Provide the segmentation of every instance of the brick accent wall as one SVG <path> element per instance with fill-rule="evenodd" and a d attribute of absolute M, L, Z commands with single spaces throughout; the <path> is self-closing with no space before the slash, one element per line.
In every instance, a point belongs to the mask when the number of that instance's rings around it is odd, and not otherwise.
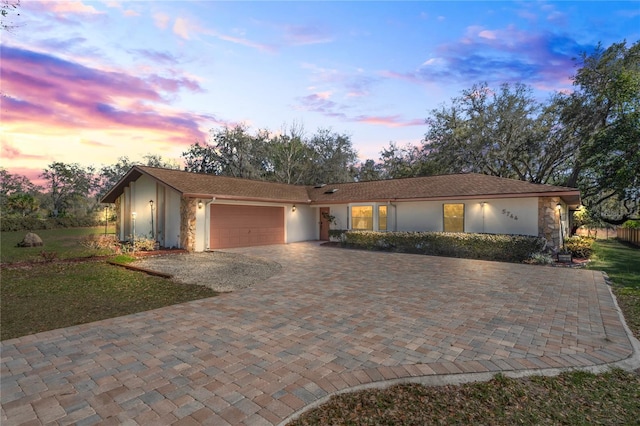
<path fill-rule="evenodd" d="M 180 218 L 181 222 L 180 227 L 180 239 L 181 247 L 190 252 L 195 251 L 195 244 L 196 240 L 195 236 L 196 226 L 196 214 L 197 202 L 195 198 L 181 198 Z"/>

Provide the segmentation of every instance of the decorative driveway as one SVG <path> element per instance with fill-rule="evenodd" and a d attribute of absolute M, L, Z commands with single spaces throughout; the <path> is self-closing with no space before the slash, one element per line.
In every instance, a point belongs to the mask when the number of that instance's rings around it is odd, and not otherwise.
<path fill-rule="evenodd" d="M 497 372 L 516 375 L 550 372 L 572 367 L 597 368 L 614 363 L 638 368 L 634 345 L 628 336 L 601 272 L 447 258 L 348 250 L 319 246 L 316 242 L 229 250 L 277 261 L 284 266 L 281 273 L 259 285 L 236 292 L 156 310 L 38 334 L 2 342 L 1 422 L 4 426 L 22 424 L 232 424 L 278 424 L 336 392 L 399 382 L 443 383 L 486 378 Z"/>

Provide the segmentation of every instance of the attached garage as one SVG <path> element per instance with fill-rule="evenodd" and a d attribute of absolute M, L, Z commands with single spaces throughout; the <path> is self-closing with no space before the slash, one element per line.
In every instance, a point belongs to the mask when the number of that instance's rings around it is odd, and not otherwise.
<path fill-rule="evenodd" d="M 217 204 L 213 203 L 211 207 L 210 228 L 210 249 L 216 249 L 276 244 L 285 244 L 285 230 L 284 207 L 262 206 L 232 205 Z"/>

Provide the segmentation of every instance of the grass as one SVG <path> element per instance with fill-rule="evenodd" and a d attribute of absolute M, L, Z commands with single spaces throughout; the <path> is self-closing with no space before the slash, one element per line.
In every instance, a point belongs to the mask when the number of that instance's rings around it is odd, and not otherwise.
<path fill-rule="evenodd" d="M 601 270 L 606 272 L 617 288 L 627 287 L 626 288 L 640 289 L 640 248 L 614 239 L 608 240 L 597 240 L 594 244 L 594 252 L 589 265 L 589 269 Z"/>
<path fill-rule="evenodd" d="M 588 425 L 597 424 L 618 425 L 637 424 L 640 417 L 640 371 L 629 372 L 613 370 L 599 375 L 578 371 L 564 373 L 556 377 L 537 376 L 521 379 L 512 379 L 499 375 L 489 382 L 451 386 L 429 387 L 418 385 L 397 385 L 383 390 L 368 390 L 334 396 L 326 403 L 304 414 L 289 425 L 432 425 L 455 424 L 509 425 L 518 424 L 555 425 Z M 626 320 L 636 337 L 640 337 L 640 249 L 614 240 L 598 240 L 594 246 L 594 257 L 588 268 L 605 271 L 613 282 L 613 289 Z"/>
<path fill-rule="evenodd" d="M 94 234 L 104 234 L 104 227 L 89 227 L 85 228 L 71 228 L 40 230 L 34 232 L 41 237 L 44 243 L 44 247 L 17 247 L 17 244 L 26 236 L 27 231 L 3 232 L 0 235 L 0 262 L 3 264 L 19 262 L 26 262 L 43 261 L 47 254 L 55 253 L 55 258 L 62 259 L 81 257 L 99 256 L 109 254 L 109 252 L 104 250 L 88 250 L 79 243 L 82 237 Z M 107 231 L 112 234 L 116 231 L 112 225 Z M 41 254 L 45 251 L 45 257 Z"/>
<path fill-rule="evenodd" d="M 594 245 L 594 253 L 589 268 L 606 272 L 613 284 L 612 289 L 625 316 L 626 322 L 636 337 L 640 338 L 640 248 L 612 239 L 610 240 L 598 240 Z"/>
<path fill-rule="evenodd" d="M 582 372 L 565 373 L 553 378 L 536 376 L 524 379 L 511 379 L 497 374 L 490 382 L 474 383 L 457 386 L 428 387 L 419 385 L 398 385 L 382 390 L 367 390 L 334 397 L 322 407 L 311 411 L 289 424 L 293 426 L 312 425 L 515 425 L 588 425 L 599 424 L 616 425 L 637 424 L 640 407 L 640 376 L 620 370 L 616 370 L 600 375 Z"/>
<path fill-rule="evenodd" d="M 93 232 L 103 232 L 105 228 L 77 228 L 39 231 L 38 235 L 44 239 L 46 249 L 56 253 L 57 261 L 45 262 L 41 254 L 42 248 L 16 248 L 15 244 L 23 238 L 25 232 L 15 232 L 2 233 L 2 284 L 0 288 L 0 339 L 4 340 L 44 331 L 125 315 L 217 295 L 215 291 L 202 286 L 182 284 L 110 265 L 104 261 L 92 260 L 88 257 L 100 254 L 95 250 L 88 250 L 79 244 L 80 238 Z M 129 256 L 119 255 L 111 259 L 124 263 L 132 260 Z M 89 258 L 82 261 L 58 261 L 79 257 Z"/>

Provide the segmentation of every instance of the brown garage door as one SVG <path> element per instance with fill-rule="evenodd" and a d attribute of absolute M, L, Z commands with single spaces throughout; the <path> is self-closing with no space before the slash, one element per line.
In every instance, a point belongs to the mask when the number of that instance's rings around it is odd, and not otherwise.
<path fill-rule="evenodd" d="M 284 207 L 246 206 L 211 204 L 210 236 L 210 249 L 255 246 L 259 245 L 284 244 Z"/>

